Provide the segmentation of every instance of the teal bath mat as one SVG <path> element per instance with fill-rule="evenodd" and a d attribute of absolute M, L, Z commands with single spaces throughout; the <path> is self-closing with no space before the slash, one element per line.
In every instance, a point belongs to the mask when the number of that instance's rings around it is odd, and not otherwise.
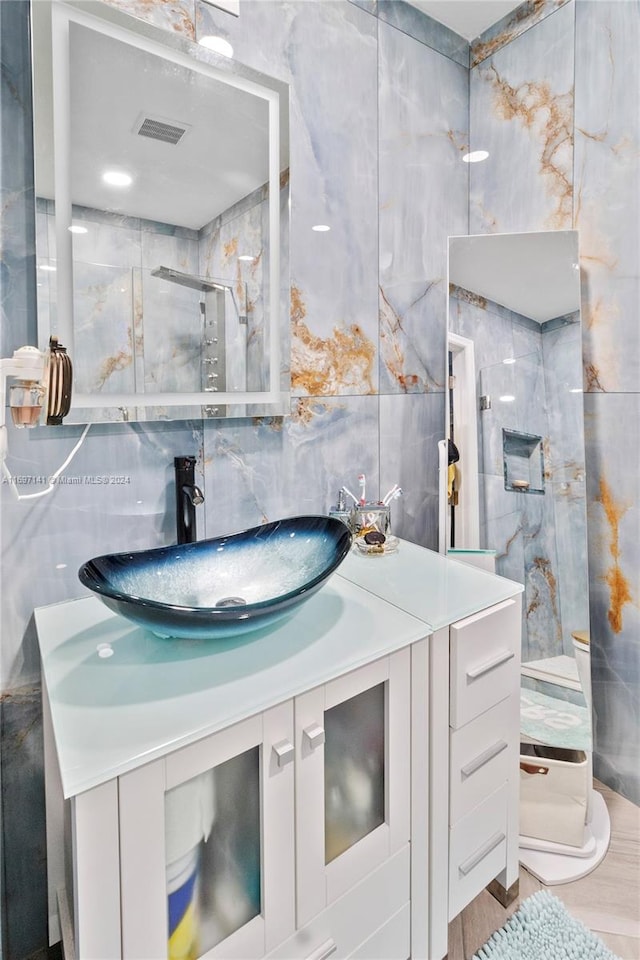
<path fill-rule="evenodd" d="M 573 918 L 558 899 L 546 890 L 540 890 L 523 902 L 517 911 L 500 930 L 493 934 L 489 940 L 474 956 L 471 960 L 620 960 L 600 940 L 579 921 Z"/>

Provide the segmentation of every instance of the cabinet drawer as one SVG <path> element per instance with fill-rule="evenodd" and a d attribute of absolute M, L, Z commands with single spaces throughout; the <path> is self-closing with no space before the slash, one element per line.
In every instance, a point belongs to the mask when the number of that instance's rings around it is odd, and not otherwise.
<path fill-rule="evenodd" d="M 478 614 L 451 625 L 450 641 L 451 671 L 450 726 L 458 728 L 507 697 L 519 687 L 520 633 L 520 601 L 507 600 Z"/>
<path fill-rule="evenodd" d="M 410 849 L 408 844 L 352 889 L 334 902 L 268 955 L 271 960 L 320 960 L 324 956 L 331 956 L 331 960 L 343 960 L 358 952 L 371 936 L 372 927 L 385 926 L 410 900 Z M 396 957 L 394 952 L 388 957 Z"/>
<path fill-rule="evenodd" d="M 449 841 L 450 865 L 449 876 L 449 922 L 506 866 L 507 832 L 507 785 L 505 784 L 450 828 Z"/>
<path fill-rule="evenodd" d="M 380 928 L 351 954 L 350 960 L 404 960 L 411 955 L 410 932 L 410 904 L 408 903 Z"/>
<path fill-rule="evenodd" d="M 512 698 L 507 698 L 460 729 L 450 731 L 450 813 L 449 822 L 453 824 L 483 801 L 511 776 L 516 776 L 517 772 L 511 768 L 513 751 L 508 747 L 515 735 L 512 728 Z"/>

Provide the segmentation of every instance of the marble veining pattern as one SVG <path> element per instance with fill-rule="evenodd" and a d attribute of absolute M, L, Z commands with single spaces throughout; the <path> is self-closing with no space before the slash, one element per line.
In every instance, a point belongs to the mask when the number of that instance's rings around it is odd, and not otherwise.
<path fill-rule="evenodd" d="M 474 66 L 496 53 L 501 48 L 541 21 L 570 0 L 526 0 L 486 30 L 471 43 L 470 60 L 470 65 Z"/>
<path fill-rule="evenodd" d="M 472 165 L 470 176 L 470 233 L 479 233 L 571 228 L 573 211 L 573 55 L 574 5 L 569 3 L 471 70 L 471 148 L 489 151 L 489 159 Z M 520 190 L 512 190 L 512 173 L 515 169 Z"/>
<path fill-rule="evenodd" d="M 575 50 L 574 168 L 571 180 L 575 226 L 579 229 L 582 297 L 590 622 L 595 720 L 595 773 L 636 802 L 640 801 L 640 734 L 638 694 L 640 679 L 637 571 L 640 567 L 638 516 L 638 477 L 637 402 L 640 377 L 640 328 L 637 322 L 640 202 L 637 177 L 640 119 L 632 104 L 639 82 L 640 7 L 634 2 L 572 0 L 471 71 L 471 149 L 485 148 L 509 159 L 471 174 L 471 232 L 541 229 L 554 209 L 561 210 L 566 200 L 563 180 L 545 177 L 541 168 L 531 170 L 522 163 L 516 136 L 502 135 L 493 118 L 479 111 L 479 70 L 486 70 L 495 61 L 503 74 L 503 58 L 519 56 L 519 65 L 511 85 L 549 83 L 561 95 L 573 88 L 568 78 L 560 85 L 555 73 L 572 74 Z M 562 514 L 581 481 L 565 480 L 569 487 L 556 493 L 556 509 L 565 540 L 569 519 Z M 557 191 L 552 201 L 546 188 Z M 517 179 L 508 175 L 516 167 Z"/>
<path fill-rule="evenodd" d="M 380 310 L 380 393 L 443 392 L 444 386 L 445 331 L 441 319 L 446 308 L 446 245 L 433 233 L 432 222 L 442 224 L 443 234 L 465 233 L 467 218 L 466 201 L 467 165 L 460 161 L 468 142 L 466 106 L 467 70 L 384 23 L 379 26 L 380 147 Z"/>
<path fill-rule="evenodd" d="M 640 381 L 640 326 L 636 310 L 640 301 L 640 190 L 638 186 L 638 159 L 640 155 L 640 112 L 635 108 L 640 81 L 638 46 L 640 42 L 640 13 L 637 3 L 578 3 L 576 9 L 576 152 L 575 219 L 580 235 L 583 305 L 586 326 L 585 347 L 585 390 L 637 392 Z"/>
<path fill-rule="evenodd" d="M 294 395 L 360 394 L 378 390 L 377 351 L 378 346 L 377 295 L 377 20 L 365 10 L 349 2 L 307 2 L 263 3 L 258 0 L 243 0 L 241 18 L 233 18 L 205 4 L 197 4 L 197 32 L 220 33 L 231 42 L 239 60 L 290 84 L 291 232 L 299 240 L 291 245 L 290 270 L 292 289 L 292 386 Z M 322 234 L 310 230 L 314 224 L 329 224 L 331 230 Z M 350 359 L 343 363 L 340 359 L 346 348 Z M 331 377 L 331 386 L 325 386 L 325 376 Z M 354 355 L 359 358 L 355 365 L 349 361 Z M 298 302 L 304 303 L 304 319 Z M 373 350 L 373 365 L 368 361 Z"/>

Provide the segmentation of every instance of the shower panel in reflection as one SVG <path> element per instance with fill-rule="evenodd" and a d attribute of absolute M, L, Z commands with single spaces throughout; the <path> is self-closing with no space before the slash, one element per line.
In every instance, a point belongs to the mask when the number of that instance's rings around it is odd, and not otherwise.
<path fill-rule="evenodd" d="M 233 287 L 228 281 L 203 277 L 161 266 L 151 271 L 151 277 L 166 281 L 199 294 L 197 305 L 197 315 L 199 323 L 199 341 L 195 345 L 197 353 L 190 365 L 191 370 L 200 370 L 200 383 L 190 389 L 213 393 L 246 390 L 248 381 L 247 364 L 247 324 L 246 307 L 240 305 Z M 203 408 L 205 415 L 219 416 L 224 412 L 212 396 L 212 404 Z M 188 319 L 184 329 L 189 330 Z M 228 300 L 232 307 L 227 310 Z M 246 292 L 243 299 L 246 304 Z"/>

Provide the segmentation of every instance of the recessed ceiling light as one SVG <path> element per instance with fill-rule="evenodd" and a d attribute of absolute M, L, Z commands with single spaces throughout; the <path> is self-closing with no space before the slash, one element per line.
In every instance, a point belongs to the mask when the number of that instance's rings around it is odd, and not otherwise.
<path fill-rule="evenodd" d="M 583 393 L 583 389 L 581 388 L 571 388 L 569 392 L 579 394 Z"/>
<path fill-rule="evenodd" d="M 469 163 L 473 163 L 480 162 L 486 160 L 489 156 L 489 152 L 482 150 L 478 151 L 473 151 L 467 154 L 462 157 L 463 162 Z"/>
<path fill-rule="evenodd" d="M 323 224 L 318 224 L 313 226 L 312 225 L 312 230 L 318 232 L 325 232 L 330 231 L 331 227 L 329 225 Z"/>
<path fill-rule="evenodd" d="M 198 40 L 199 44 L 217 53 L 229 58 L 233 57 L 233 47 L 227 40 L 219 36 L 209 35 L 205 35 Z"/>
<path fill-rule="evenodd" d="M 112 186 L 125 187 L 131 185 L 133 179 L 130 174 L 120 171 L 111 170 L 105 172 L 102 177 L 103 181 L 107 184 Z"/>
<path fill-rule="evenodd" d="M 41 264 L 39 268 L 40 269 L 44 271 L 54 272 L 56 271 L 56 267 L 52 265 L 46 264 Z"/>
<path fill-rule="evenodd" d="M 72 225 L 68 228 L 71 233 L 78 234 L 84 234 L 88 233 L 88 228 L 78 225 Z"/>
<path fill-rule="evenodd" d="M 503 364 L 512 364 L 516 363 L 516 359 L 514 358 L 506 358 L 502 360 Z"/>
<path fill-rule="evenodd" d="M 252 262 L 257 258 L 251 255 L 238 255 L 238 260 L 243 261 Z"/>
<path fill-rule="evenodd" d="M 499 397 L 500 402 L 514 402 L 515 400 L 515 396 L 511 395 L 504 395 Z"/>

